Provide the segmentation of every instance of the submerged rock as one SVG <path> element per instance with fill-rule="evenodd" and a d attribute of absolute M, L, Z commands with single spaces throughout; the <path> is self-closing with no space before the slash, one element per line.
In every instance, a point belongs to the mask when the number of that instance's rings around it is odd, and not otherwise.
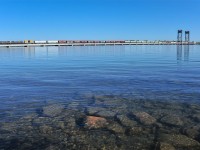
<path fill-rule="evenodd" d="M 92 116 L 87 116 L 86 121 L 85 125 L 86 123 L 86 125 L 89 129 L 94 128 L 105 128 L 108 124 L 107 120 L 105 118 Z"/>
<path fill-rule="evenodd" d="M 162 117 L 160 121 L 165 124 L 175 126 L 182 126 L 184 124 L 180 117 L 175 115 L 167 115 L 163 117 Z"/>
<path fill-rule="evenodd" d="M 97 107 L 88 107 L 86 111 L 88 115 L 89 114 L 90 115 L 94 115 L 100 111 L 105 111 L 105 108 Z"/>
<path fill-rule="evenodd" d="M 139 120 L 139 122 L 145 125 L 151 125 L 155 123 L 156 121 L 156 119 L 147 113 L 145 112 L 137 112 L 132 114 L 137 118 L 135 119 Z"/>
<path fill-rule="evenodd" d="M 56 146 L 51 145 L 44 150 L 60 150 L 60 148 Z"/>
<path fill-rule="evenodd" d="M 116 114 L 117 113 L 112 111 L 105 109 L 107 108 L 97 107 L 88 107 L 86 111 L 87 114 L 92 115 L 103 117 L 114 117 Z"/>
<path fill-rule="evenodd" d="M 81 107 L 80 108 L 80 103 L 79 103 L 75 101 L 70 103 L 69 103 L 67 107 L 69 109 L 75 110 L 79 110 Z"/>
<path fill-rule="evenodd" d="M 171 144 L 176 147 L 181 148 L 189 148 L 187 149 L 194 148 L 199 148 L 200 150 L 200 144 L 199 142 L 188 137 L 184 135 L 178 134 L 161 134 L 159 137 L 160 142 L 166 142 Z"/>
<path fill-rule="evenodd" d="M 156 147 L 156 150 L 177 150 L 174 148 L 175 147 L 170 144 L 164 142 L 160 142 Z"/>
<path fill-rule="evenodd" d="M 135 121 L 130 119 L 125 115 L 117 115 L 116 117 L 117 119 L 120 123 L 121 124 L 124 126 L 128 127 L 132 127 L 136 125 L 137 125 L 137 121 L 136 123 Z"/>
<path fill-rule="evenodd" d="M 45 125 L 41 126 L 40 125 L 39 129 L 42 134 L 49 134 L 47 135 L 52 134 L 53 128 L 49 126 Z"/>
<path fill-rule="evenodd" d="M 74 118 L 69 118 L 65 121 L 67 122 L 67 127 L 74 128 L 76 127 L 76 119 Z"/>
<path fill-rule="evenodd" d="M 64 106 L 60 104 L 55 104 L 51 105 L 43 107 L 43 114 L 50 117 L 54 117 L 59 115 L 64 109 Z"/>
<path fill-rule="evenodd" d="M 109 117 L 113 118 L 116 114 L 115 112 L 107 110 L 103 111 L 101 111 L 97 113 L 98 116 L 105 117 Z"/>
<path fill-rule="evenodd" d="M 192 117 L 196 122 L 200 122 L 200 114 L 196 114 L 192 115 Z"/>
<path fill-rule="evenodd" d="M 191 138 L 195 139 L 199 137 L 200 135 L 200 126 L 192 126 L 194 127 L 190 127 L 182 129 L 182 133 L 186 135 Z"/>
<path fill-rule="evenodd" d="M 112 122 L 114 123 L 110 123 L 107 128 L 108 129 L 114 132 L 115 133 L 121 134 L 125 133 L 125 129 L 120 125 L 116 122 Z"/>
<path fill-rule="evenodd" d="M 143 128 L 141 127 L 135 126 L 137 127 L 133 127 L 128 130 L 127 129 L 127 134 L 130 135 L 138 135 L 145 132 Z"/>
<path fill-rule="evenodd" d="M 196 104 L 190 104 L 189 107 L 190 108 L 194 110 L 199 110 L 200 112 L 200 105 Z"/>

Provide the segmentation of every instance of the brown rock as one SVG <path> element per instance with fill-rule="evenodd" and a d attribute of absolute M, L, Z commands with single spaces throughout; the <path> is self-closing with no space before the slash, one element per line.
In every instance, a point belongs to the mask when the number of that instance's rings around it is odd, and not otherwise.
<path fill-rule="evenodd" d="M 88 128 L 102 128 L 106 127 L 108 123 L 106 119 L 101 117 L 89 116 L 87 116 L 86 121 L 86 123 L 84 124 L 86 124 Z"/>

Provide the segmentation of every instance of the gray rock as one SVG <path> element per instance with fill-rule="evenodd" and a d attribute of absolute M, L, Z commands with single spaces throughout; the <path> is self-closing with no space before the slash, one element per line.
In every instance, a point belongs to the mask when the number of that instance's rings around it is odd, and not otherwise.
<path fill-rule="evenodd" d="M 196 114 L 192 115 L 192 117 L 196 122 L 200 122 L 200 114 Z"/>
<path fill-rule="evenodd" d="M 191 127 L 185 128 L 182 130 L 183 134 L 187 135 L 189 137 L 194 139 L 199 137 L 200 135 L 200 126 L 195 126 Z"/>
<path fill-rule="evenodd" d="M 105 108 L 97 107 L 88 107 L 87 110 L 86 110 L 89 115 L 94 115 L 100 111 L 105 111 Z"/>
<path fill-rule="evenodd" d="M 51 145 L 44 150 L 60 150 L 60 148 L 56 146 Z"/>
<path fill-rule="evenodd" d="M 75 101 L 76 102 L 73 102 L 69 103 L 67 107 L 68 109 L 77 110 L 80 108 L 80 103 L 79 103 Z"/>
<path fill-rule="evenodd" d="M 200 105 L 196 104 L 190 104 L 189 107 L 190 108 L 194 110 L 200 110 Z"/>
<path fill-rule="evenodd" d="M 167 115 L 163 117 L 162 117 L 160 121 L 165 124 L 175 126 L 182 126 L 184 124 L 180 117 L 175 115 Z"/>
<path fill-rule="evenodd" d="M 49 134 L 47 135 L 52 134 L 53 130 L 53 128 L 49 126 L 45 125 L 39 127 L 39 131 L 43 134 Z"/>
<path fill-rule="evenodd" d="M 121 134 L 125 133 L 125 129 L 120 125 L 118 123 L 114 122 L 115 123 L 109 123 L 108 127 L 107 128 L 112 131 L 116 133 Z"/>
<path fill-rule="evenodd" d="M 124 102 L 120 99 L 108 99 L 110 100 L 105 100 L 104 103 L 105 105 L 113 107 L 114 106 L 121 106 L 123 103 Z"/>
<path fill-rule="evenodd" d="M 23 150 L 30 149 L 34 146 L 30 143 L 23 143 L 22 145 L 21 143 L 20 149 L 25 149 Z"/>
<path fill-rule="evenodd" d="M 96 114 L 99 116 L 108 118 L 106 117 L 109 117 L 114 118 L 116 114 L 115 112 L 107 110 L 103 111 L 100 111 Z"/>
<path fill-rule="evenodd" d="M 63 129 L 65 129 L 65 125 L 64 121 L 59 121 L 56 123 L 56 127 Z"/>
<path fill-rule="evenodd" d="M 64 109 L 64 106 L 59 104 L 55 104 L 51 105 L 43 107 L 43 114 L 50 117 L 54 117 L 59 115 Z"/>
<path fill-rule="evenodd" d="M 40 126 L 46 124 L 51 124 L 52 122 L 52 118 L 46 117 L 40 117 L 33 119 L 32 124 L 35 125 Z"/>
<path fill-rule="evenodd" d="M 34 113 L 26 115 L 20 119 L 30 120 L 30 121 L 35 118 L 38 117 L 38 114 Z"/>
<path fill-rule="evenodd" d="M 155 123 L 156 121 L 156 119 L 147 113 L 145 112 L 137 112 L 132 114 L 137 118 L 135 119 L 139 120 L 139 122 L 145 125 L 151 125 Z"/>
<path fill-rule="evenodd" d="M 176 147 L 181 148 L 189 148 L 187 149 L 194 148 L 200 148 L 200 143 L 195 140 L 192 139 L 184 135 L 178 134 L 161 134 L 159 137 L 159 141 L 162 142 L 170 143 L 171 144 Z"/>
<path fill-rule="evenodd" d="M 132 127 L 136 125 L 137 125 L 137 121 L 136 123 L 135 121 L 130 119 L 125 115 L 117 115 L 116 117 L 119 122 L 124 126 L 128 127 Z"/>
<path fill-rule="evenodd" d="M 76 127 L 76 122 L 75 118 L 69 118 L 65 121 L 67 122 L 67 127 L 71 127 L 72 128 Z"/>
<path fill-rule="evenodd" d="M 10 132 L 16 132 L 16 131 L 18 127 L 19 126 L 15 123 L 17 122 L 12 122 L 14 123 L 2 123 L 0 127 L 0 130 L 4 131 L 3 130 Z"/>
<path fill-rule="evenodd" d="M 141 127 L 135 126 L 137 127 L 133 127 L 129 129 L 129 133 L 127 134 L 132 135 L 138 135 L 144 132 L 144 129 Z"/>
<path fill-rule="evenodd" d="M 163 142 L 159 143 L 156 147 L 156 150 L 176 150 L 175 147 L 170 144 Z"/>

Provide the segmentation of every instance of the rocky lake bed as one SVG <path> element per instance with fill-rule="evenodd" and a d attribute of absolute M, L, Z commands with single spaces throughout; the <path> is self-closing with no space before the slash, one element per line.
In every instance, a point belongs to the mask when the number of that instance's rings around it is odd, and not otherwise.
<path fill-rule="evenodd" d="M 129 149 L 138 150 L 200 150 L 200 104 L 191 104 L 183 102 L 171 102 L 123 98 L 117 96 L 107 95 L 105 96 L 93 96 L 84 98 L 88 100 L 78 101 L 73 101 L 66 103 L 47 103 L 31 112 L 21 116 L 11 121 L 3 119 L 0 122 L 0 150 L 12 150 L 16 149 L 23 150 L 33 150 L 37 149 L 52 150 L 74 149 L 93 150 L 125 150 Z"/>

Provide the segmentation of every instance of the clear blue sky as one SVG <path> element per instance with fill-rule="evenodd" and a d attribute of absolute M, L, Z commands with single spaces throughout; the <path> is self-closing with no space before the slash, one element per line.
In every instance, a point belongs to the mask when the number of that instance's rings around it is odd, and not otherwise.
<path fill-rule="evenodd" d="M 110 39 L 128 39 L 151 40 L 176 40 L 176 33 L 178 29 L 189 30 L 191 31 L 191 39 L 193 40 L 200 41 L 200 0 L 0 0 L 0 40 L 18 40 L 31 39 L 35 40 L 74 39 L 80 40 L 89 39 L 105 40 Z"/>

